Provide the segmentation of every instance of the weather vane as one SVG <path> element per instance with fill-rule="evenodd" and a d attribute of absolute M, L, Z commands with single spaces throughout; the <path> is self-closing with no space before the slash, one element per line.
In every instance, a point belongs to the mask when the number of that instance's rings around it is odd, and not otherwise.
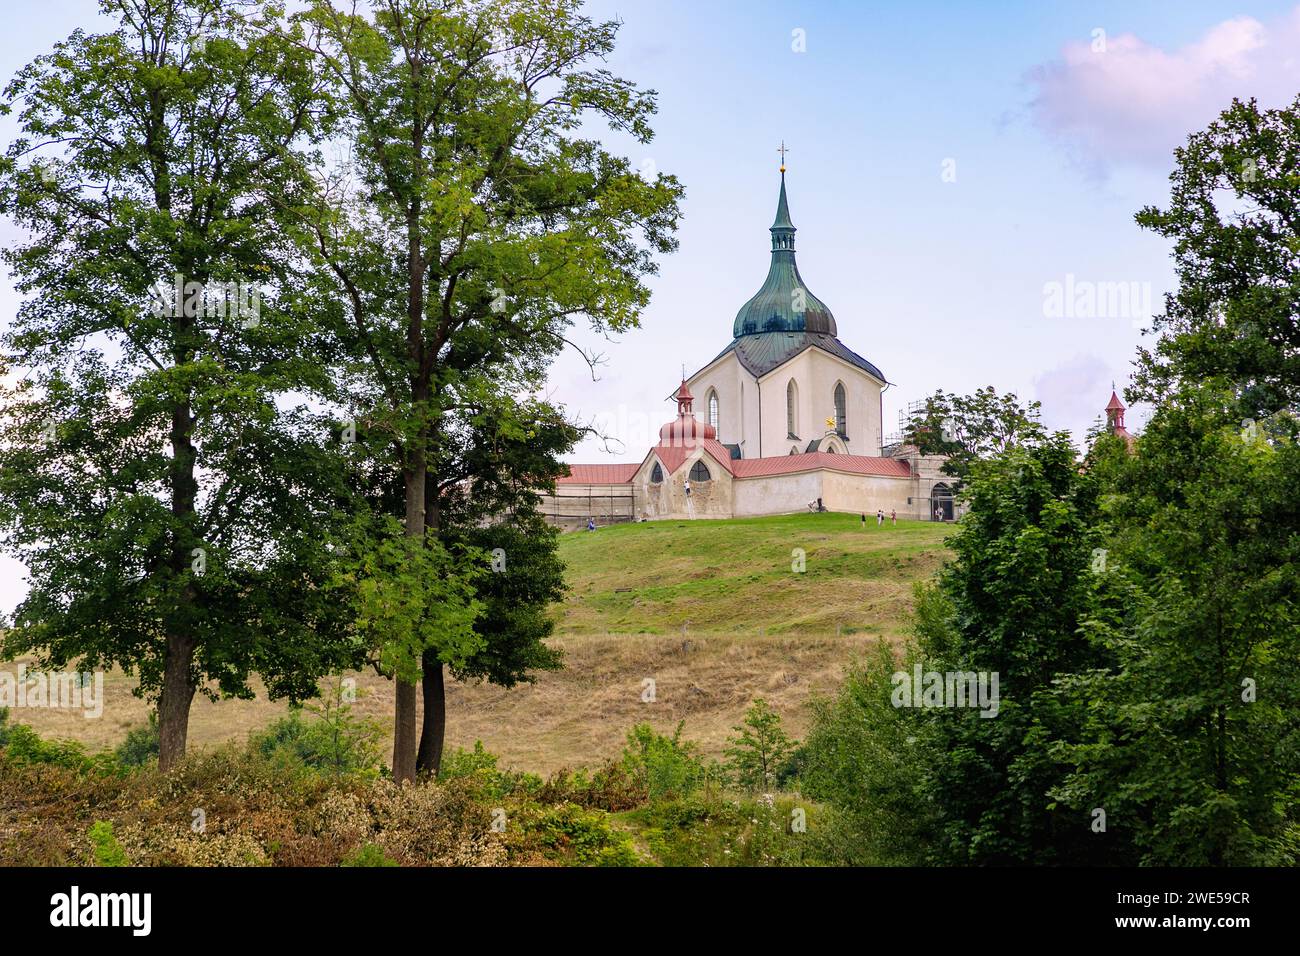
<path fill-rule="evenodd" d="M 784 173 L 786 171 L 785 160 L 785 156 L 789 149 L 785 145 L 782 139 L 781 145 L 778 151 L 781 155 L 781 161 L 780 172 Z"/>

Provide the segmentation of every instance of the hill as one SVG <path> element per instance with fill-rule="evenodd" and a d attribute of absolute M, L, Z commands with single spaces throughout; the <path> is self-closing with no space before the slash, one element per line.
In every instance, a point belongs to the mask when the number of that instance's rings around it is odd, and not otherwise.
<path fill-rule="evenodd" d="M 762 695 L 785 716 L 788 728 L 796 737 L 806 729 L 809 694 L 835 688 L 844 663 L 878 637 L 895 640 L 907 632 L 913 582 L 930 576 L 947 556 L 942 542 L 952 527 L 920 522 L 863 528 L 857 515 L 809 514 L 755 519 L 630 524 L 565 534 L 560 543 L 570 589 L 557 614 L 555 644 L 565 651 L 566 668 L 513 690 L 448 682 L 448 745 L 470 747 L 480 739 L 507 764 L 544 774 L 564 766 L 591 765 L 619 751 L 630 726 L 645 720 L 664 730 L 685 719 L 687 736 L 716 756 L 752 698 Z M 12 714 L 46 736 L 72 737 L 95 747 L 113 746 L 146 717 L 147 705 L 131 696 L 134 680 L 117 672 L 107 676 L 104 717 L 89 721 L 77 713 L 29 709 Z M 195 701 L 189 740 L 197 746 L 245 736 L 285 712 L 285 705 L 259 698 L 252 701 Z M 391 722 L 393 691 L 391 682 L 360 672 L 358 711 Z M 804 551 L 805 571 L 793 572 L 794 549 Z M 654 680 L 654 703 L 643 702 L 646 679 Z"/>

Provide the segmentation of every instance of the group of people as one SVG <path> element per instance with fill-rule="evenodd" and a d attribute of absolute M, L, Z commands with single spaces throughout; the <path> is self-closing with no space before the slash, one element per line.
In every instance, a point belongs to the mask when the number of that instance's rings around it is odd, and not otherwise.
<path fill-rule="evenodd" d="M 878 509 L 876 514 L 877 528 L 883 525 L 886 517 L 883 509 Z M 891 509 L 888 516 L 892 525 L 896 526 L 897 520 L 896 511 Z M 865 527 L 867 520 L 865 513 L 861 515 L 861 524 Z"/>

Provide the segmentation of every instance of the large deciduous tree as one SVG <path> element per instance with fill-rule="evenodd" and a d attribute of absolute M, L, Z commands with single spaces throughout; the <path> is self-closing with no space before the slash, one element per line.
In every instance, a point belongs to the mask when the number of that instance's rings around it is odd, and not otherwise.
<path fill-rule="evenodd" d="M 302 16 L 321 75 L 331 82 L 349 126 L 351 154 L 323 172 L 315 194 L 286 198 L 285 207 L 298 211 L 325 284 L 321 291 L 347 357 L 338 382 L 350 414 L 365 425 L 368 452 L 381 447 L 402 477 L 404 534 L 421 541 L 438 538 L 437 491 L 452 470 L 457 416 L 532 394 L 575 320 L 609 332 L 634 327 L 650 293 L 643 280 L 656 269 L 654 256 L 672 250 L 680 188 L 670 176 L 638 176 L 626 159 L 579 135 L 584 122 L 599 121 L 635 142 L 648 142 L 655 97 L 599 66 L 614 47 L 616 25 L 585 18 L 575 0 L 383 0 L 365 17 L 318 0 Z M 396 675 L 393 774 L 398 781 L 413 778 L 417 761 L 416 685 L 405 666 Z M 448 656 L 436 640 L 421 654 L 423 680 L 437 691 Z M 471 489 L 483 475 L 456 474 Z M 488 470 L 510 465 L 505 461 L 486 461 Z"/>
<path fill-rule="evenodd" d="M 294 256 L 272 198 L 296 191 L 305 166 L 293 149 L 317 136 L 319 99 L 309 55 L 261 23 L 255 9 L 221 0 L 103 0 L 118 26 L 103 35 L 79 31 L 19 72 L 6 91 L 6 109 L 16 109 L 21 132 L 0 164 L 0 208 L 23 229 L 24 239 L 3 252 L 25 299 L 3 343 L 13 386 L 5 390 L 0 446 L 0 514 L 6 547 L 27 563 L 32 586 L 4 640 L 4 652 L 38 651 L 46 665 L 120 666 L 139 675 L 141 694 L 158 697 L 161 766 L 169 768 L 184 752 L 193 694 L 252 696 L 248 678 L 260 673 L 272 695 L 312 695 L 316 676 L 352 659 L 348 635 L 324 589 L 331 567 L 324 545 L 330 508 L 344 493 L 308 413 L 286 397 L 324 383 L 308 323 L 292 294 Z"/>
<path fill-rule="evenodd" d="M 1154 319 L 1154 329 L 1163 335 L 1151 350 L 1142 349 L 1131 397 L 1155 402 L 1177 391 L 1181 384 L 1213 380 L 1236 393 L 1235 415 L 1258 420 L 1300 403 L 1300 98 L 1285 109 L 1261 110 L 1253 100 L 1237 100 L 1204 130 L 1190 135 L 1186 145 L 1176 150 L 1170 200 L 1166 208 L 1146 207 L 1136 217 L 1141 225 L 1171 240 L 1179 288 L 1166 297 L 1164 313 Z"/>

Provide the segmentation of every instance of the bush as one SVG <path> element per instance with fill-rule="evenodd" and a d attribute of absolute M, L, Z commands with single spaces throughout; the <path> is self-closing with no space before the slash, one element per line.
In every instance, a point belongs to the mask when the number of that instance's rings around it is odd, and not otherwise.
<path fill-rule="evenodd" d="M 116 760 L 111 753 L 87 755 L 84 745 L 72 740 L 44 740 L 30 727 L 24 724 L 15 724 L 7 727 L 4 738 L 5 757 L 12 765 L 49 765 L 61 767 L 81 773 L 113 773 L 118 769 Z"/>
<path fill-rule="evenodd" d="M 684 722 L 679 723 L 671 737 L 656 733 L 649 724 L 638 724 L 629 732 L 622 758 L 623 765 L 631 777 L 638 782 L 651 802 L 687 796 L 706 784 L 719 782 L 720 773 L 716 765 L 707 767 L 696 752 L 695 744 L 680 740 Z"/>
<path fill-rule="evenodd" d="M 95 864 L 101 867 L 125 867 L 130 865 L 123 848 L 114 835 L 112 822 L 102 821 L 97 821 L 89 828 L 88 835 L 92 845 Z"/>
<path fill-rule="evenodd" d="M 355 774 L 376 778 L 381 757 L 379 745 L 383 731 L 374 720 L 354 716 L 349 705 L 329 702 L 311 710 L 316 715 L 310 720 L 304 720 L 301 708 L 292 708 L 287 716 L 272 723 L 265 731 L 250 738 L 250 749 L 271 760 L 323 771 L 336 776 Z"/>
<path fill-rule="evenodd" d="M 115 750 L 116 760 L 124 767 L 139 767 L 158 759 L 160 744 L 160 734 L 156 712 L 150 712 L 146 725 L 131 729 L 124 740 Z"/>
<path fill-rule="evenodd" d="M 372 843 L 366 843 L 358 849 L 344 858 L 340 865 L 344 867 L 399 867 L 398 863 L 387 856 L 382 848 Z"/>
<path fill-rule="evenodd" d="M 641 863 L 628 834 L 614 828 L 608 815 L 604 811 L 586 809 L 571 803 L 563 803 L 555 806 L 543 807 L 529 805 L 514 811 L 524 845 L 535 842 L 540 845 L 545 855 L 575 865 L 604 866 L 635 866 Z"/>
<path fill-rule="evenodd" d="M 476 741 L 473 751 L 457 748 L 444 753 L 437 777 L 437 781 L 445 783 L 456 780 L 466 780 L 482 796 L 500 799 L 513 794 L 536 794 L 543 786 L 540 776 L 511 770 L 498 769 L 499 757 L 485 749 L 481 741 Z"/>
<path fill-rule="evenodd" d="M 757 698 L 747 711 L 742 725 L 735 727 L 739 735 L 729 739 L 726 768 L 739 787 L 751 793 L 770 790 L 775 785 L 779 771 L 788 758 L 794 746 L 781 726 L 781 717 L 761 698 Z"/>

